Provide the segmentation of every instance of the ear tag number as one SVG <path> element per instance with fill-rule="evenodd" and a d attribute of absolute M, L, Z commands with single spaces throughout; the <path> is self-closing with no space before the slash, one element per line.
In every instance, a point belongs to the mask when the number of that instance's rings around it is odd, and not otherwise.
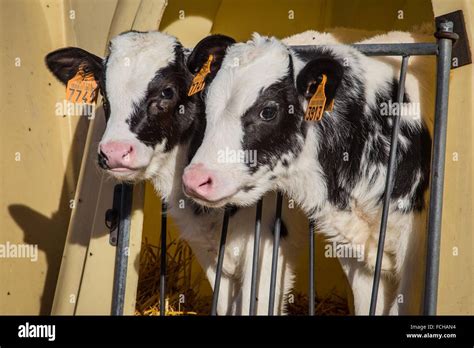
<path fill-rule="evenodd" d="M 326 107 L 325 85 L 327 81 L 327 77 L 324 73 L 322 76 L 322 80 L 313 96 L 311 98 L 309 102 L 308 107 L 305 114 L 305 121 L 320 121 L 322 117 Z M 327 110 L 332 111 L 334 103 L 334 99 L 328 106 Z"/>
<path fill-rule="evenodd" d="M 196 75 L 193 80 L 190 88 L 188 92 L 188 96 L 191 96 L 199 92 L 204 89 L 206 76 L 211 72 L 210 68 L 214 57 L 211 53 L 207 61 Z"/>
<path fill-rule="evenodd" d="M 93 104 L 97 98 L 98 92 L 98 87 L 97 82 L 94 77 L 92 72 L 85 72 L 82 66 L 80 66 L 76 74 L 73 78 L 69 80 L 67 84 L 66 95 L 66 100 L 72 103 L 80 103 Z"/>

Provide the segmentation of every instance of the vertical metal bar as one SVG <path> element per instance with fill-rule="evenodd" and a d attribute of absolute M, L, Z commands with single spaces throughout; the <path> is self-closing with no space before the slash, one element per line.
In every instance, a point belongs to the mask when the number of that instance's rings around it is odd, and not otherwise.
<path fill-rule="evenodd" d="M 391 196 L 394 184 L 397 164 L 397 151 L 400 115 L 401 105 L 403 102 L 406 73 L 408 64 L 409 56 L 403 56 L 402 60 L 397 97 L 398 106 L 398 115 L 394 115 L 392 125 L 391 144 L 389 157 L 383 202 L 383 208 L 380 229 L 373 283 L 370 305 L 369 315 L 375 315 L 382 264 L 384 246 L 388 217 Z"/>
<path fill-rule="evenodd" d="M 436 315 L 437 309 L 437 299 L 439 270 L 440 248 L 443 193 L 446 141 L 449 82 L 449 78 L 451 63 L 452 43 L 451 38 L 438 36 L 439 52 L 437 58 L 437 75 L 436 98 L 433 145 L 433 152 L 431 168 L 431 179 L 429 213 L 427 247 L 427 258 L 425 278 L 424 307 L 424 315 Z M 453 22 L 443 22 L 438 25 L 438 34 L 449 33 L 453 32 Z"/>
<path fill-rule="evenodd" d="M 315 244 L 314 237 L 314 222 L 310 220 L 309 227 L 309 287 L 308 291 L 309 301 L 308 306 L 309 304 L 309 315 L 311 316 L 315 315 L 315 297 L 314 278 L 314 274 L 315 270 L 314 269 L 315 257 L 314 248 Z"/>
<path fill-rule="evenodd" d="M 161 225 L 161 242 L 160 277 L 160 316 L 165 316 L 166 312 L 166 270 L 167 264 L 166 266 L 167 260 L 167 206 L 166 202 L 162 201 L 162 205 L 161 210 L 162 208 Z"/>
<path fill-rule="evenodd" d="M 223 263 L 225 251 L 225 247 L 227 235 L 228 225 L 230 212 L 229 209 L 226 209 L 224 215 L 222 227 L 220 244 L 219 249 L 218 260 L 216 268 L 216 275 L 213 294 L 211 310 L 211 315 L 216 315 L 217 313 L 218 295 L 219 297 L 220 282 L 221 280 Z"/>
<path fill-rule="evenodd" d="M 117 241 L 115 261 L 114 278 L 112 301 L 112 315 L 123 315 L 127 273 L 130 227 L 131 222 L 130 218 L 132 203 L 132 198 L 133 186 L 128 184 L 121 184 L 121 195 Z"/>
<path fill-rule="evenodd" d="M 281 225 L 282 202 L 283 198 L 282 193 L 277 193 L 276 217 L 274 229 L 274 237 L 273 246 L 272 263 L 271 274 L 270 289 L 269 302 L 268 315 L 272 316 L 274 313 L 275 293 L 276 287 L 276 281 L 278 262 L 278 256 L 280 239 Z"/>
<path fill-rule="evenodd" d="M 256 216 L 255 227 L 254 242 L 253 257 L 252 264 L 251 287 L 250 302 L 249 315 L 256 315 L 256 295 L 257 283 L 258 267 L 260 244 L 261 226 L 261 222 L 263 203 L 262 199 L 258 201 L 256 209 Z"/>

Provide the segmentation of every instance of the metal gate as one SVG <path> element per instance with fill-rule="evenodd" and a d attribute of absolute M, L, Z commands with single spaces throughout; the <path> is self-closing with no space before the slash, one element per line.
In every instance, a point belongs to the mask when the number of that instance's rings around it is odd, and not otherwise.
<path fill-rule="evenodd" d="M 423 315 L 436 315 L 439 267 L 442 206 L 443 196 L 444 170 L 446 143 L 449 76 L 453 43 L 459 36 L 453 32 L 453 21 L 438 22 L 436 36 L 438 43 L 389 44 L 358 44 L 352 46 L 368 56 L 402 56 L 397 98 L 399 103 L 403 102 L 405 80 L 410 56 L 423 55 L 435 55 L 437 59 L 437 72 L 436 95 L 432 152 L 428 232 Z M 122 315 L 127 267 L 127 254 L 129 236 L 132 186 L 122 183 L 114 193 L 121 198 L 116 206 L 118 211 L 118 229 L 112 311 L 112 315 Z M 396 155 L 398 139 L 400 116 L 396 115 L 392 126 L 391 143 L 383 203 L 383 207 L 369 315 L 375 315 L 382 260 L 390 201 L 396 170 Z M 281 230 L 282 194 L 277 195 L 270 287 L 268 316 L 274 314 L 277 262 Z M 251 286 L 250 315 L 256 315 L 256 294 L 261 225 L 263 203 L 261 199 L 256 206 L 256 215 Z M 225 210 L 219 248 L 211 310 L 211 316 L 216 314 L 230 211 Z M 165 316 L 165 287 L 166 265 L 166 235 L 167 221 L 166 204 L 162 204 L 161 242 L 160 299 L 160 314 Z M 314 267 L 315 259 L 314 222 L 309 225 L 308 241 L 309 249 L 309 287 L 308 291 L 309 303 L 308 315 L 314 315 L 315 290 L 314 285 Z M 298 52 L 308 51 L 313 46 L 294 46 L 293 49 Z"/>

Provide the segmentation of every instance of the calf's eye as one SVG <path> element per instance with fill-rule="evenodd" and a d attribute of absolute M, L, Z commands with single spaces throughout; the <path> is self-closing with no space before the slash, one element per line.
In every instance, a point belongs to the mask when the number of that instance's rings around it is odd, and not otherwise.
<path fill-rule="evenodd" d="M 261 110 L 260 115 L 259 115 L 262 120 L 267 121 L 273 120 L 275 118 L 277 111 L 277 110 L 276 106 L 269 106 L 265 107 Z"/>
<path fill-rule="evenodd" d="M 161 92 L 161 97 L 164 99 L 170 99 L 174 96 L 174 92 L 172 88 L 169 87 L 164 89 Z"/>

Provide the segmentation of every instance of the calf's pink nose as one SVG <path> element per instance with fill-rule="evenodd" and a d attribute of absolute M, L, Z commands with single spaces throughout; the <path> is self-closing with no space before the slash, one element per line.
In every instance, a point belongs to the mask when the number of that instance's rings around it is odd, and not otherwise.
<path fill-rule="evenodd" d="M 198 198 L 209 199 L 213 191 L 214 186 L 213 184 L 215 181 L 212 172 L 206 169 L 203 164 L 194 164 L 189 167 L 184 171 L 183 178 L 183 182 L 184 188 L 187 194 L 194 196 Z"/>
<path fill-rule="evenodd" d="M 119 168 L 128 168 L 132 166 L 132 162 L 135 155 L 134 147 L 130 143 L 122 142 L 116 142 L 112 141 L 104 144 L 100 144 L 100 151 L 102 156 L 105 156 L 106 162 L 110 169 Z"/>

